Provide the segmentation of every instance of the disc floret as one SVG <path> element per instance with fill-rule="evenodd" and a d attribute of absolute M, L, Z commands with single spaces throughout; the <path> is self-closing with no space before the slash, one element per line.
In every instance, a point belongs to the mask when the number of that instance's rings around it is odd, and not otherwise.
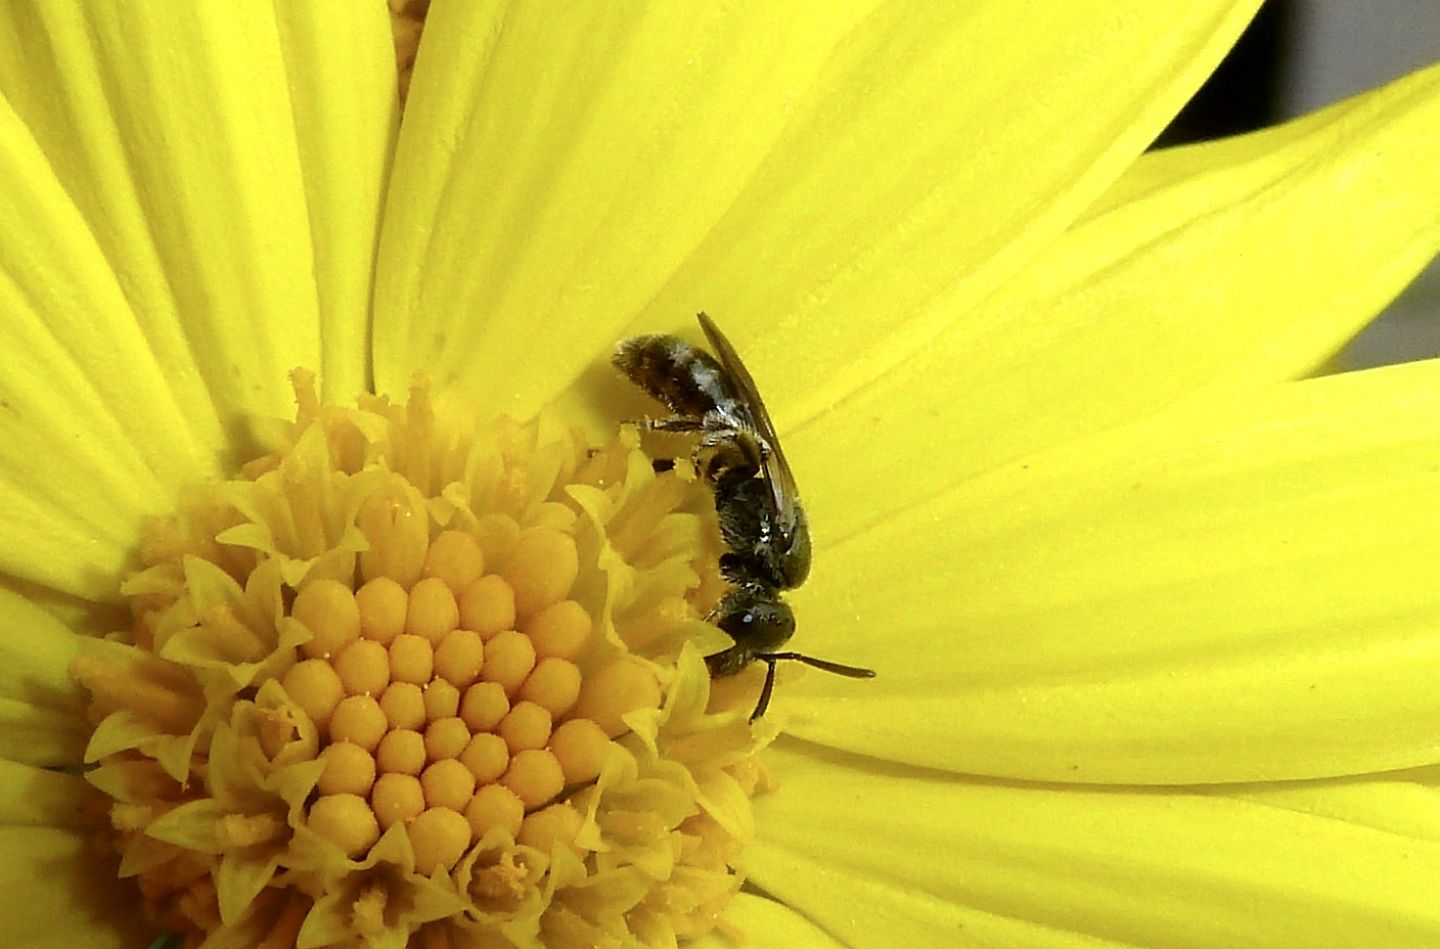
<path fill-rule="evenodd" d="M 755 788 L 755 740 L 739 711 L 712 712 L 704 655 L 727 645 L 696 609 L 716 596 L 715 532 L 704 490 L 685 470 L 657 475 L 629 429 L 599 447 L 551 423 L 480 422 L 453 406 L 437 406 L 421 380 L 405 405 L 365 396 L 354 410 L 320 406 L 308 374 L 296 373 L 297 418 L 234 479 L 197 494 L 179 515 L 148 530 L 140 568 L 124 585 L 134 622 L 78 659 L 74 673 L 92 692 L 91 781 L 113 798 L 108 835 L 156 924 L 197 942 L 217 933 L 244 944 L 457 943 L 497 934 L 521 945 L 588 945 L 618 940 L 664 942 L 710 929 L 742 880 L 736 858 L 749 834 L 748 794 Z"/>

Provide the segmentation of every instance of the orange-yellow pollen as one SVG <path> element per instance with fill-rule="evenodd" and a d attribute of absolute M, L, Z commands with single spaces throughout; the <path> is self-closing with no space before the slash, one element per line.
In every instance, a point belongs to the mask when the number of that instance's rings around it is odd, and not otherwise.
<path fill-rule="evenodd" d="M 282 835 L 285 831 L 284 823 L 273 815 L 265 814 L 250 816 L 238 814 L 230 814 L 221 819 L 217 828 L 217 840 L 223 846 L 232 847 L 249 847 L 272 840 Z"/>
<path fill-rule="evenodd" d="M 554 727 L 583 700 L 581 658 L 595 626 L 588 610 L 568 595 L 578 573 L 578 550 L 572 537 L 552 528 L 535 528 L 518 536 L 499 574 L 486 574 L 484 551 L 474 536 L 458 530 L 441 531 L 417 558 L 409 508 L 390 498 L 367 513 L 385 534 L 406 540 L 404 555 L 376 553 L 365 562 L 377 574 L 353 590 L 336 580 L 318 579 L 301 587 L 290 612 L 311 634 L 300 660 L 281 679 L 288 695 L 315 724 L 325 742 L 318 758 L 324 764 L 308 814 L 309 827 L 350 857 L 358 857 L 394 824 L 405 826 L 419 873 L 448 869 L 492 827 L 539 842 L 565 836 L 575 811 L 551 809 L 533 826 L 524 815 L 554 802 L 566 786 L 594 781 L 611 734 L 619 734 L 618 715 L 660 699 L 653 678 L 631 663 L 608 663 L 599 668 L 603 684 L 624 689 L 639 681 L 641 692 L 633 698 L 589 699 L 605 723 L 578 716 Z M 418 565 L 418 575 L 408 587 L 403 581 Z"/>
<path fill-rule="evenodd" d="M 380 935 L 385 928 L 384 919 L 385 910 L 389 901 L 385 888 L 378 885 L 366 886 L 355 900 L 351 907 L 351 914 L 357 934 L 366 935 Z"/>

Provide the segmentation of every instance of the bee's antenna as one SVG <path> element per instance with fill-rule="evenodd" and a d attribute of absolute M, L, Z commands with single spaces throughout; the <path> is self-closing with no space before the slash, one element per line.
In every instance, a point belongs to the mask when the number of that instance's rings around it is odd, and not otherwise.
<path fill-rule="evenodd" d="M 751 724 L 762 716 L 768 707 L 773 691 L 777 661 L 798 661 L 821 670 L 852 678 L 873 678 L 876 674 L 874 670 L 868 668 L 849 666 L 793 652 L 783 653 L 761 653 L 754 657 L 767 663 L 767 673 L 757 705 L 749 720 Z"/>
<path fill-rule="evenodd" d="M 757 657 L 771 663 L 772 670 L 775 661 L 798 661 L 821 670 L 852 678 L 873 678 L 877 674 L 870 668 L 849 666 L 793 652 L 757 654 Z"/>

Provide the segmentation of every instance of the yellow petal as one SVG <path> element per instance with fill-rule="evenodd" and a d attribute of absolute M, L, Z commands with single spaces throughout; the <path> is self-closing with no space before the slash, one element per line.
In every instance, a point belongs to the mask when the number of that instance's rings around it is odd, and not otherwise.
<path fill-rule="evenodd" d="M 0 758 L 0 826 L 33 826 L 80 829 L 94 828 L 104 821 L 107 799 L 77 775 L 37 768 Z"/>
<path fill-rule="evenodd" d="M 1234 797 L 1264 805 L 1349 823 L 1400 836 L 1429 841 L 1440 841 L 1440 768 L 1428 767 L 1383 775 L 1319 782 L 1299 782 L 1250 786 L 1235 789 Z"/>
<path fill-rule="evenodd" d="M 1369 320 L 1440 248 L 1440 176 L 1435 175 L 1433 142 L 1440 140 L 1440 69 L 1430 69 L 1313 116 L 1256 135 L 1153 154 L 1141 160 L 1087 220 L 1047 249 L 974 312 L 962 315 L 932 347 L 788 436 L 818 541 L 841 538 L 1003 461 L 1153 412 L 1175 400 L 1285 378 L 1312 368 Z"/>
<path fill-rule="evenodd" d="M 0 193 L 0 308 L 7 314 L 0 326 L 0 350 L 13 355 L 0 382 L 0 471 L 5 472 L 0 511 L 6 541 L 0 545 L 0 569 L 12 576 L 81 595 L 98 595 L 97 577 L 112 575 L 128 554 L 141 511 L 162 509 L 176 484 L 199 479 L 209 473 L 203 405 L 195 414 L 200 423 L 192 429 L 95 241 L 26 127 L 0 102 L 0 174 L 8 184 Z"/>
<path fill-rule="evenodd" d="M 756 947 L 781 946 L 797 949 L 841 949 L 845 944 L 830 936 L 822 929 L 789 907 L 772 899 L 741 891 L 725 909 L 722 927 L 725 932 L 737 930 Z M 736 943 L 718 930 L 683 944 L 689 949 L 735 949 Z"/>
<path fill-rule="evenodd" d="M 140 330 L 167 371 L 178 403 L 202 414 L 213 400 L 220 424 L 200 424 L 208 440 L 250 414 L 286 415 L 292 396 L 283 379 L 291 367 L 319 364 L 316 289 L 303 181 L 285 67 L 273 11 L 268 4 L 194 4 L 145 6 L 105 1 L 75 5 L 13 3 L 0 29 L 0 90 L 32 132 L 117 277 Z M 106 323 L 96 320 L 91 331 L 104 336 Z"/>
<path fill-rule="evenodd" d="M 118 189 L 117 164 L 96 168 L 84 161 L 85 151 L 74 124 L 97 116 L 85 110 L 84 96 L 98 97 L 100 89 L 80 87 L 68 103 L 59 97 L 55 60 L 38 55 L 43 47 L 33 41 L 36 10 L 29 8 L 23 14 L 0 17 L 0 154 L 0 171 L 7 185 L 0 197 L 0 257 L 6 318 L 7 351 L 33 353 L 42 361 L 55 360 L 54 349 L 80 364 L 97 400 L 113 410 L 105 425 L 123 434 L 125 421 L 137 432 L 166 434 L 131 450 L 145 453 L 142 467 L 163 475 L 176 463 L 203 464 L 199 459 L 222 439 L 219 420 L 168 302 L 163 303 L 129 270 L 117 275 L 112 268 L 116 253 L 129 252 L 137 234 L 111 234 L 91 226 L 104 203 L 106 182 Z M 61 395 L 69 369 L 55 380 Z M 158 314 L 169 309 L 172 325 L 166 326 Z M 153 276 L 154 289 L 163 290 L 164 276 Z M 83 420 L 82 406 L 67 406 Z"/>
<path fill-rule="evenodd" d="M 752 880 L 850 945 L 997 945 L 1014 946 L 1173 945 L 1181 932 L 1185 946 L 1336 946 L 1433 946 L 1440 937 L 1440 903 L 1434 899 L 1434 881 L 1440 877 L 1440 797 L 1433 784 L 1379 780 L 1338 791 L 1352 801 L 1350 817 L 1326 813 L 1327 786 L 1309 786 L 1312 807 L 1288 807 L 1260 792 L 1245 796 L 1179 789 L 1145 791 L 1044 787 L 980 781 L 893 766 L 844 755 L 811 753 L 802 743 L 780 742 L 770 758 L 780 791 L 755 800 L 760 835 L 745 856 Z M 1429 828 L 1414 834 L 1395 829 L 1401 820 Z"/>
<path fill-rule="evenodd" d="M 1440 66 L 1433 66 L 1301 119 L 1262 132 L 1145 155 L 1088 214 L 1078 233 L 1092 231 L 1089 242 L 1158 246 L 1127 254 L 1140 264 L 1118 279 L 1130 292 L 1109 291 L 1096 303 L 1125 311 L 1132 330 L 1144 319 L 1188 347 L 1197 327 L 1213 341 L 1198 346 L 1243 342 L 1207 385 L 1233 387 L 1293 378 L 1311 371 L 1364 326 L 1440 251 L 1440 182 L 1433 173 L 1432 145 L 1440 134 Z"/>
<path fill-rule="evenodd" d="M 0 907 L 0 929 L 9 945 L 51 949 L 73 949 L 82 945 L 88 949 L 135 949 L 144 946 L 154 934 L 139 919 L 138 896 L 132 882 L 116 880 L 116 861 L 96 858 L 93 843 L 77 832 L 44 827 L 0 827 L 0 889 L 7 895 Z"/>
<path fill-rule="evenodd" d="M 84 698 L 69 674 L 69 666 L 83 640 L 45 610 L 9 590 L 0 589 L 0 627 L 6 632 L 0 638 L 0 758 L 41 766 L 77 765 L 81 760 L 90 729 L 83 717 Z"/>
<path fill-rule="evenodd" d="M 383 237 L 377 289 L 377 385 L 394 390 L 420 365 L 504 410 L 526 415 L 585 371 L 629 325 L 686 326 L 695 310 L 708 309 L 741 339 L 757 338 L 760 365 L 786 352 L 806 352 L 809 370 L 775 382 L 776 403 L 801 417 L 855 384 L 898 360 L 939 328 L 936 318 L 912 320 L 878 347 L 873 334 L 877 313 L 893 325 L 919 313 L 919 304 L 959 281 L 980 295 L 1065 225 L 1138 153 L 1220 56 L 1254 4 L 1196 3 L 1175 9 L 1095 0 L 1049 9 L 1044 30 L 1016 28 L 1034 12 L 1018 0 L 953 5 L 896 3 L 868 6 L 727 5 L 704 16 L 670 5 L 594 8 L 591 16 L 554 17 L 539 9 L 437 3 L 418 59 Z M 552 370 L 528 375 L 503 370 L 540 362 Z"/>
<path fill-rule="evenodd" d="M 274 8 L 284 58 L 309 218 L 320 312 L 322 397 L 331 402 L 346 402 L 369 387 L 369 313 L 375 251 L 383 190 L 398 120 L 394 47 L 389 18 L 383 4 L 358 5 L 345 2 L 276 0 Z"/>
<path fill-rule="evenodd" d="M 32 131 L 6 103 L 0 101 L 0 172 L 7 186 L 0 193 L 0 292 L 6 317 L 3 326 L 5 352 L 14 355 L 3 380 L 7 390 L 16 392 L 32 379 L 59 399 L 77 389 L 72 410 L 105 426 L 91 437 L 109 440 L 100 447 L 116 454 L 116 462 L 137 468 L 136 477 L 169 478 L 202 466 L 204 415 L 179 402 L 126 301 L 112 270 Z"/>
<path fill-rule="evenodd" d="M 1068 224 L 1148 145 L 1228 49 L 1258 4 L 1209 2 L 1178 5 L 1093 0 L 1045 7 L 1043 28 L 1016 28 L 1036 16 L 1035 5 L 1019 0 L 975 4 L 891 4 L 875 16 L 838 52 L 761 169 L 703 245 L 646 311 L 652 322 L 683 325 L 688 310 L 703 308 L 724 320 L 762 367 L 788 353 L 804 353 L 805 371 L 778 374 L 767 391 L 781 423 L 810 417 L 926 347 L 946 325 L 965 313 Z M 953 302 L 942 310 L 925 305 L 942 294 Z"/>
<path fill-rule="evenodd" d="M 777 703 L 798 711 L 794 731 L 823 743 L 962 772 L 1065 781 L 1181 783 L 1347 775 L 1435 762 L 1434 722 L 1440 717 L 1440 587 L 1435 583 L 1440 517 L 1440 362 L 1425 362 L 1286 385 L 1190 406 L 1019 460 L 818 554 L 810 582 L 797 595 L 802 628 L 794 647 L 823 657 L 876 667 L 874 682 L 855 682 L 808 671 L 803 687 L 782 688 Z"/>
<path fill-rule="evenodd" d="M 557 17 L 541 7 L 439 2 L 431 9 L 411 88 L 382 243 L 376 298 L 377 383 L 382 390 L 403 389 L 413 368 L 424 367 L 444 380 L 460 377 L 478 394 L 515 413 L 531 412 L 567 378 L 602 353 L 694 248 L 749 179 L 784 127 L 800 91 L 810 87 L 839 41 L 875 7 L 875 0 L 848 0 L 780 11 L 754 2 L 704 9 L 668 4 L 591 6 Z M 530 358 L 557 369 L 554 374 L 496 372 Z"/>

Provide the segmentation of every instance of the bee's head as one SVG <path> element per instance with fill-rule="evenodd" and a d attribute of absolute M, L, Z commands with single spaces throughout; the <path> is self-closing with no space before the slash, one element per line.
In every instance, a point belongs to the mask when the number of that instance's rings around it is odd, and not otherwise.
<path fill-rule="evenodd" d="M 773 651 L 788 642 L 796 628 L 795 617 L 789 606 L 779 599 L 771 592 L 759 587 L 740 587 L 728 594 L 719 604 L 715 618 L 716 625 L 735 640 L 737 653 L 743 653 L 746 663 L 757 653 Z"/>

